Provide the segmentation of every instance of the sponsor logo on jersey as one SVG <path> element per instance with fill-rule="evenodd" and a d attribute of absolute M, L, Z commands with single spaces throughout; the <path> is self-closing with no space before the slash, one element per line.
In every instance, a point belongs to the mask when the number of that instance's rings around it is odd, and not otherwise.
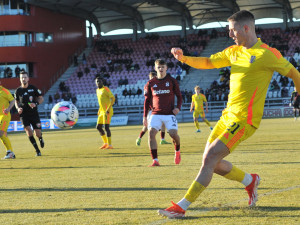
<path fill-rule="evenodd" d="M 255 61 L 256 57 L 257 56 L 251 56 L 250 61 L 248 62 L 253 63 Z"/>
<path fill-rule="evenodd" d="M 155 95 L 166 94 L 170 93 L 170 90 L 153 90 L 153 94 Z"/>
<path fill-rule="evenodd" d="M 34 92 L 34 90 L 32 89 L 28 89 L 28 92 Z"/>

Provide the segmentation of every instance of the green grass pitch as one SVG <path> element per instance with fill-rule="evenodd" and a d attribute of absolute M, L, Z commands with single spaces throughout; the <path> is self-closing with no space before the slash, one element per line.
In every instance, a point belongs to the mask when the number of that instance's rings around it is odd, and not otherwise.
<path fill-rule="evenodd" d="M 187 217 L 179 220 L 172 220 L 163 218 L 157 215 L 157 209 L 169 207 L 171 199 L 176 202 L 181 199 L 197 174 L 201 163 L 203 150 L 210 130 L 204 123 L 200 123 L 202 132 L 196 133 L 193 123 L 185 123 L 179 124 L 179 131 L 181 142 L 182 161 L 180 165 L 174 165 L 174 145 L 158 145 L 158 151 L 161 167 L 150 168 L 146 167 L 152 162 L 147 144 L 147 134 L 143 139 L 140 147 L 136 147 L 135 142 L 142 126 L 111 127 L 114 150 L 98 150 L 102 143 L 97 129 L 77 129 L 54 131 L 44 131 L 45 147 L 42 151 L 43 157 L 35 157 L 35 151 L 24 133 L 9 134 L 17 158 L 13 160 L 1 160 L 0 197 L 0 224 L 211 224 L 252 224 L 279 224 L 300 224 L 300 121 L 295 122 L 291 117 L 283 119 L 267 119 L 263 120 L 259 129 L 251 138 L 241 144 L 227 159 L 246 172 L 257 173 L 261 176 L 261 183 L 258 190 L 259 200 L 256 207 L 251 209 L 247 208 L 247 195 L 240 183 L 227 180 L 215 174 L 210 185 L 190 208 L 187 212 Z M 2 146 L 1 147 L 2 156 L 6 155 Z M 170 141 L 170 137 L 166 134 L 166 140 Z"/>

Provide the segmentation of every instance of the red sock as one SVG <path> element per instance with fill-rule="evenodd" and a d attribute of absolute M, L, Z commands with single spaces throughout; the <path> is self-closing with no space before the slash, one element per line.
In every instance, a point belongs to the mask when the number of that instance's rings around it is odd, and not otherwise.
<path fill-rule="evenodd" d="M 157 149 L 152 149 L 150 150 L 151 152 L 152 159 L 157 159 L 158 158 Z"/>
<path fill-rule="evenodd" d="M 142 138 L 144 136 L 145 132 L 143 131 L 141 131 L 139 137 L 140 138 Z"/>

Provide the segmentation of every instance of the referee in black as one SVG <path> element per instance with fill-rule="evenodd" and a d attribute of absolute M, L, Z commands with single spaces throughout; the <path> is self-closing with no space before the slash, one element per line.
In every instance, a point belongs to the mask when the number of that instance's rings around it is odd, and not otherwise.
<path fill-rule="evenodd" d="M 24 71 L 20 73 L 20 78 L 21 86 L 16 89 L 15 96 L 16 101 L 15 102 L 15 106 L 17 110 L 20 115 L 20 120 L 23 125 L 27 135 L 30 141 L 34 147 L 36 152 L 36 156 L 41 156 L 41 152 L 39 148 L 33 135 L 33 129 L 35 134 L 38 138 L 42 149 L 44 146 L 44 141 L 42 137 L 41 124 L 40 118 L 38 112 L 37 106 L 44 101 L 41 91 L 34 86 L 29 84 L 29 77 L 27 72 Z"/>

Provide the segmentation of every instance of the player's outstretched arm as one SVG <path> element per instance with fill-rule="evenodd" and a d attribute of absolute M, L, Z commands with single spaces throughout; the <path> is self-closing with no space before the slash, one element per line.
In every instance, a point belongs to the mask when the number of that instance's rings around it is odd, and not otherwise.
<path fill-rule="evenodd" d="M 171 52 L 176 59 L 188 65 L 197 69 L 214 69 L 215 67 L 212 63 L 210 59 L 207 57 L 196 57 L 184 56 L 183 53 L 182 49 L 178 48 L 173 48 L 172 47 Z"/>

